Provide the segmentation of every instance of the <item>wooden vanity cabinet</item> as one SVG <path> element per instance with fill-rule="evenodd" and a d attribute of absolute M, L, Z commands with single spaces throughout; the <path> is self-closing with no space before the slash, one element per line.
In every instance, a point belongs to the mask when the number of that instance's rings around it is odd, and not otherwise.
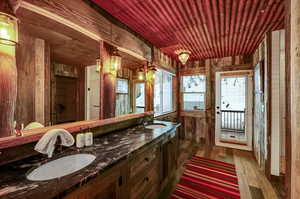
<path fill-rule="evenodd" d="M 164 140 L 161 146 L 161 173 L 160 177 L 161 189 L 162 187 L 162 190 L 172 177 L 175 172 L 177 168 L 178 160 L 179 147 L 178 144 L 179 140 L 178 139 L 178 135 L 177 131 L 174 131 Z"/>
<path fill-rule="evenodd" d="M 119 199 L 121 198 L 120 189 L 121 181 L 120 168 L 116 167 L 93 179 L 86 184 L 79 188 L 71 192 L 62 198 L 65 199 Z"/>
<path fill-rule="evenodd" d="M 159 189 L 160 163 L 160 151 L 159 144 L 153 144 L 148 146 L 143 150 L 139 153 L 132 156 L 132 157 L 129 161 L 129 178 L 128 182 L 129 186 L 129 199 L 151 199 L 155 197 L 159 193 Z"/>
<path fill-rule="evenodd" d="M 156 198 L 161 191 L 174 175 L 177 167 L 178 149 L 178 134 L 175 129 L 173 132 L 167 135 L 164 139 L 151 144 L 130 155 L 128 159 L 124 160 L 118 164 L 81 187 L 61 198 L 65 199 L 152 199 Z"/>

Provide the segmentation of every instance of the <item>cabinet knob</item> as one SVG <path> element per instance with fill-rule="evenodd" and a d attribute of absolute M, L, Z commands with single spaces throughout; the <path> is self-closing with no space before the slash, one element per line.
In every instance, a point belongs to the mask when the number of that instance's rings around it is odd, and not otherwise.
<path fill-rule="evenodd" d="M 147 178 L 146 176 L 144 179 L 144 182 L 148 182 L 149 180 L 148 176 Z"/>

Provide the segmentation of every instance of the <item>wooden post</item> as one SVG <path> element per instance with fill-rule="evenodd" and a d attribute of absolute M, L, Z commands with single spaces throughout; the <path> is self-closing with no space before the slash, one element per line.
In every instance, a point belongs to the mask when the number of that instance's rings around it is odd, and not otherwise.
<path fill-rule="evenodd" d="M 291 29 L 289 37 L 290 37 L 290 57 L 291 55 L 290 69 L 291 75 L 290 73 L 291 101 L 290 100 L 291 107 L 291 135 L 286 139 L 290 139 L 291 145 L 291 160 L 287 163 L 291 164 L 291 184 L 290 182 L 291 189 L 291 193 L 290 198 L 294 199 L 299 198 L 300 188 L 300 127 L 300 68 L 300 0 L 290 0 L 290 20 L 291 20 L 289 25 Z"/>
<path fill-rule="evenodd" d="M 213 91 L 214 92 L 216 91 L 212 88 L 214 88 L 212 84 L 212 67 L 209 60 L 205 60 L 205 65 L 206 85 L 206 91 L 205 106 L 206 112 L 205 110 L 206 126 L 205 130 L 206 138 L 205 143 L 208 145 L 213 145 L 215 138 L 215 132 L 213 127 L 214 125 L 214 120 L 213 120 L 215 112 L 215 108 L 212 102 Z"/>
<path fill-rule="evenodd" d="M 146 63 L 144 66 L 144 70 L 146 75 L 145 84 L 145 112 L 152 111 L 154 111 L 154 82 L 155 80 L 149 77 L 148 72 L 148 68 Z"/>
<path fill-rule="evenodd" d="M 286 123 L 285 127 L 286 137 L 285 149 L 286 157 L 286 166 L 285 181 L 284 179 L 285 186 L 286 198 L 289 199 L 291 198 L 291 113 L 291 103 L 290 105 L 291 99 L 291 89 L 290 85 L 291 75 L 291 64 L 290 66 L 291 58 L 291 53 L 290 55 L 291 47 L 290 49 L 291 41 L 291 25 L 290 27 L 291 21 L 290 1 L 287 1 L 285 8 L 285 25 L 286 23 L 285 32 L 286 30 L 285 37 L 285 67 L 286 65 L 285 72 L 285 77 L 286 75 L 285 84 L 286 91 L 285 102 L 286 109 L 285 111 Z"/>
<path fill-rule="evenodd" d="M 100 74 L 100 119 L 105 119 L 115 117 L 116 91 L 115 93 L 116 85 L 116 76 L 117 76 L 116 72 L 112 71 L 111 70 L 111 58 L 110 54 L 111 50 L 111 46 L 110 46 L 102 41 L 100 43 L 100 57 L 102 65 L 101 67 Z"/>
<path fill-rule="evenodd" d="M 17 73 L 15 53 L 15 46 L 11 46 L 0 44 L 0 137 L 5 137 L 13 135 L 13 129 L 14 113 L 16 101 L 17 93 Z M 1 12 L 9 13 L 13 13 L 13 9 L 8 1 L 1 1 L 0 8 Z"/>
<path fill-rule="evenodd" d="M 17 91 L 17 73 L 15 53 L 15 46 L 7 46 L 0 44 L 0 101 L 0 137 L 5 137 L 13 135 L 13 129 L 14 113 L 16 101 Z"/>

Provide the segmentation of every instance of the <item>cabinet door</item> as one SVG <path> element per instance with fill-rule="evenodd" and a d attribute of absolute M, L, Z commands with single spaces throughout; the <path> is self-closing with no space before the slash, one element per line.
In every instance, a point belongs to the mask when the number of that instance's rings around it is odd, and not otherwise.
<path fill-rule="evenodd" d="M 109 173 L 101 175 L 102 176 L 97 177 L 86 184 L 65 196 L 63 199 L 119 199 L 119 185 L 120 171 L 116 170 L 113 170 L 109 172 Z"/>

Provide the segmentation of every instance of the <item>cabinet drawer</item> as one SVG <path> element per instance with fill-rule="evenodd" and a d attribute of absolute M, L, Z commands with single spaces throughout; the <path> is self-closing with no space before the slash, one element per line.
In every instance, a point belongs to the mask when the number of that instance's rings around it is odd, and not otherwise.
<path fill-rule="evenodd" d="M 149 149 L 145 149 L 147 150 L 137 155 L 134 159 L 130 161 L 130 179 L 134 178 L 136 176 L 141 172 L 145 172 L 146 169 L 151 166 L 152 162 L 159 156 L 159 147 L 157 146 L 153 146 Z"/>
<path fill-rule="evenodd" d="M 131 186 L 130 195 L 130 199 L 139 199 L 150 198 L 149 196 L 156 194 L 154 193 L 158 191 L 159 183 L 159 159 L 157 158 L 151 163 L 152 167 L 150 169 L 146 170 L 143 171 L 143 175 L 139 176 L 138 176 L 130 181 L 130 188 Z"/>

